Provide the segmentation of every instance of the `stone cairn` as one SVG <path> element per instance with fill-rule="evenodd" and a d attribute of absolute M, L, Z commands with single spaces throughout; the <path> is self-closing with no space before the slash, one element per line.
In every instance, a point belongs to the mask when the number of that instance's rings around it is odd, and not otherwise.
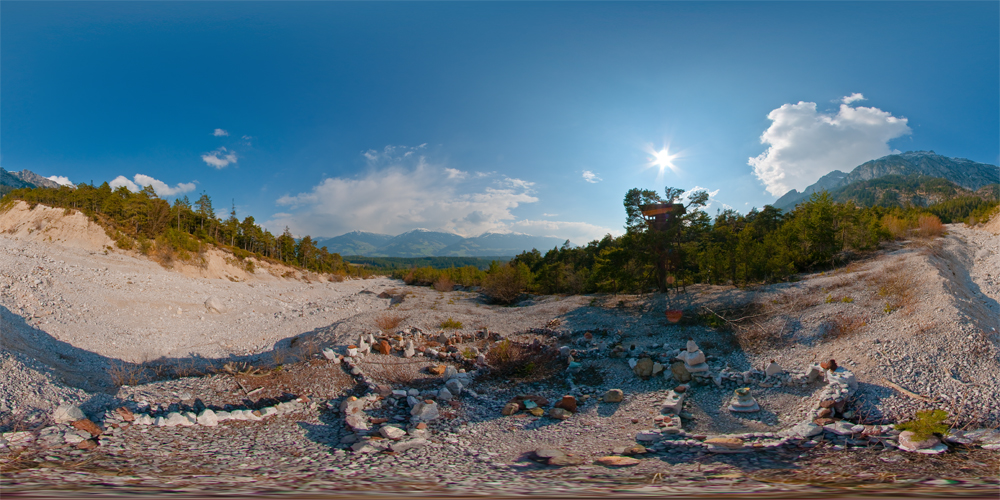
<path fill-rule="evenodd" d="M 728 408 L 731 412 L 746 413 L 760 412 L 760 407 L 759 405 L 750 394 L 750 387 L 745 387 L 743 388 L 739 388 L 734 391 L 734 395 Z"/>

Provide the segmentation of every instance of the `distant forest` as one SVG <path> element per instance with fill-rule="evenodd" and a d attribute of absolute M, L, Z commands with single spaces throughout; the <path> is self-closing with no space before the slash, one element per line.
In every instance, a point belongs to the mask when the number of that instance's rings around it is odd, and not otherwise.
<path fill-rule="evenodd" d="M 408 269 L 419 267 L 426 267 L 436 269 L 456 268 L 470 266 L 482 270 L 488 269 L 491 263 L 495 261 L 504 263 L 510 260 L 510 257 L 457 257 L 453 256 L 443 257 L 381 257 L 359 256 L 344 256 L 343 260 L 351 264 L 365 265 L 377 270 L 391 270 Z"/>

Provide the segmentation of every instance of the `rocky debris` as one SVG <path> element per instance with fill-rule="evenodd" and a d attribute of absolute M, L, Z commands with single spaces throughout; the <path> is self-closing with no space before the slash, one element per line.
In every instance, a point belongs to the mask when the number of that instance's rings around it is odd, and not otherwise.
<path fill-rule="evenodd" d="M 603 401 L 609 403 L 618 403 L 623 401 L 624 392 L 620 389 L 609 389 L 603 397 Z"/>
<path fill-rule="evenodd" d="M 77 420 L 85 419 L 86 417 L 80 408 L 74 405 L 65 404 L 57 407 L 53 414 L 53 418 L 56 423 L 65 423 L 67 424 Z"/>
<path fill-rule="evenodd" d="M 612 467 L 621 467 L 638 465 L 641 461 L 635 458 L 620 456 L 605 456 L 599 458 L 594 461 L 595 464 Z"/>
<path fill-rule="evenodd" d="M 227 312 L 227 308 L 219 297 L 213 295 L 213 296 L 208 297 L 204 303 L 204 305 L 208 311 L 218 314 L 222 314 Z"/>
<path fill-rule="evenodd" d="M 735 389 L 733 397 L 728 408 L 731 412 L 746 413 L 751 413 L 760 411 L 759 405 L 750 394 L 750 389 L 746 387 L 744 388 Z"/>

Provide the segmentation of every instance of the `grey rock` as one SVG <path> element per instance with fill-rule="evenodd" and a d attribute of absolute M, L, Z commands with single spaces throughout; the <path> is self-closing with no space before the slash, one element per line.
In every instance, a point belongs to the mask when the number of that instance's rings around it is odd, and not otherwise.
<path fill-rule="evenodd" d="M 53 418 L 56 423 L 67 424 L 79 420 L 85 419 L 86 417 L 80 408 L 74 405 L 66 404 L 58 407 L 53 414 Z"/>
<path fill-rule="evenodd" d="M 199 425 L 211 427 L 212 426 L 216 426 L 218 423 L 218 419 L 214 411 L 210 409 L 204 409 L 201 413 L 197 415 L 196 420 Z"/>
<path fill-rule="evenodd" d="M 204 304 L 207 309 L 211 312 L 221 314 L 227 312 L 227 308 L 219 298 L 215 296 L 211 296 L 206 299 Z"/>

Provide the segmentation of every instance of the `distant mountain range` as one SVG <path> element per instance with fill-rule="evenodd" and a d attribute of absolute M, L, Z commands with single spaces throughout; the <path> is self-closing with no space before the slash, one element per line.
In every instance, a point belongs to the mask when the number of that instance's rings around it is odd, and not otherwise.
<path fill-rule="evenodd" d="M 424 229 L 417 229 L 395 236 L 368 232 L 356 231 L 330 238 L 314 238 L 317 247 L 327 246 L 328 251 L 346 255 L 356 255 L 374 257 L 482 256 L 513 256 L 525 251 L 537 249 L 543 252 L 564 244 L 565 240 L 553 237 L 540 237 L 517 233 L 487 233 L 469 239 L 453 233 L 431 231 Z"/>
<path fill-rule="evenodd" d="M 777 208 L 785 210 L 793 209 L 796 205 L 806 200 L 814 193 L 826 190 L 839 200 L 846 198 L 836 194 L 849 186 L 891 176 L 897 176 L 910 179 L 910 186 L 916 180 L 924 177 L 944 179 L 963 189 L 961 194 L 978 191 L 985 186 L 1000 183 L 1000 167 L 960 158 L 952 158 L 938 155 L 932 151 L 918 151 L 891 155 L 864 163 L 848 173 L 836 170 L 824 176 L 801 192 L 792 189 L 772 204 Z M 855 192 L 867 191 L 863 185 L 854 187 Z M 875 187 L 878 183 L 866 186 Z"/>
<path fill-rule="evenodd" d="M 40 187 L 49 188 L 57 188 L 61 185 L 26 169 L 19 172 L 10 172 L 0 167 L 0 196 L 15 189 Z"/>

